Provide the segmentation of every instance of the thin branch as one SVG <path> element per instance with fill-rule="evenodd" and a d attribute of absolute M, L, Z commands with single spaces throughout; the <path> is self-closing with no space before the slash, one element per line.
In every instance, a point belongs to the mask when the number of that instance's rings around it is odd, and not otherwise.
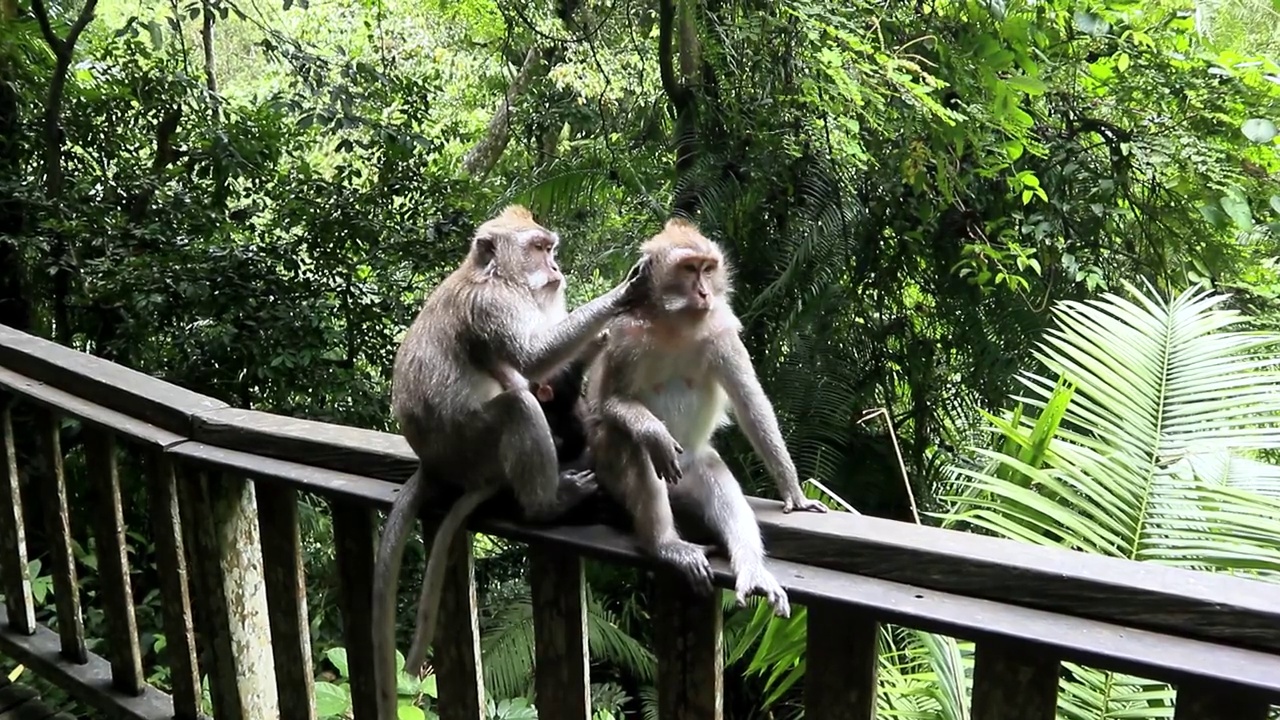
<path fill-rule="evenodd" d="M 862 424 L 875 417 L 880 416 L 884 417 L 895 451 L 902 477 L 908 496 L 912 513 L 916 524 L 921 524 L 920 516 L 903 457 L 896 434 L 892 419 L 887 409 L 883 408 L 874 408 L 864 412 L 857 423 Z"/>
<path fill-rule="evenodd" d="M 71 28 L 65 41 L 65 51 L 69 53 L 72 51 L 80 35 L 87 25 L 93 18 L 93 13 L 99 0 L 88 0 Z"/>
<path fill-rule="evenodd" d="M 50 22 L 43 0 L 32 0 L 32 9 L 37 18 L 42 33 L 46 41 L 55 54 L 61 54 L 63 41 L 56 36 L 53 31 Z"/>

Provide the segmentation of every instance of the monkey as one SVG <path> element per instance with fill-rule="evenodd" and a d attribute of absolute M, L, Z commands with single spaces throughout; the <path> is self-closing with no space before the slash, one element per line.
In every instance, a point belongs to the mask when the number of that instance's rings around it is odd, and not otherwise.
<path fill-rule="evenodd" d="M 502 364 L 524 377 L 543 382 L 582 351 L 613 316 L 643 302 L 648 290 L 646 261 L 637 262 L 618 286 L 569 313 L 565 306 L 565 279 L 554 259 L 560 236 L 537 222 L 525 207 L 513 204 L 475 229 L 465 260 L 428 295 L 397 350 L 392 371 L 391 405 L 400 430 L 420 462 L 393 502 L 375 557 L 373 599 L 375 673 L 380 719 L 395 719 L 396 685 L 394 635 L 395 587 L 407 535 L 428 491 L 427 473 L 445 471 L 466 491 L 446 514 L 434 536 L 423 579 L 422 600 L 428 620 L 415 631 L 423 653 L 432 640 L 449 546 L 475 508 L 509 486 L 527 521 L 550 522 L 595 492 L 597 485 L 591 470 L 559 470 L 549 424 L 528 386 L 505 390 L 490 370 Z"/>
<path fill-rule="evenodd" d="M 538 401 L 550 427 L 560 469 L 589 469 L 591 463 L 585 428 L 586 414 L 585 399 L 582 394 L 586 370 L 604 347 L 609 334 L 605 331 L 598 334 L 581 353 L 566 366 L 544 382 L 528 380 L 511 366 L 503 363 L 494 363 L 490 370 L 504 391 L 527 385 Z"/>
<path fill-rule="evenodd" d="M 731 307 L 730 268 L 719 246 L 688 221 L 675 217 L 641 247 L 642 261 L 648 261 L 649 301 L 609 322 L 606 346 L 587 372 L 588 434 L 598 486 L 628 508 L 641 549 L 682 573 L 697 591 L 711 592 L 712 571 L 706 554 L 714 548 L 685 541 L 676 531 L 672 505 L 701 519 L 728 553 L 734 573 L 737 605 L 744 606 L 748 595 L 763 595 L 777 615 L 788 618 L 791 609 L 786 594 L 764 564 L 765 552 L 757 521 L 731 471 L 711 444 L 713 434 L 728 423 L 730 411 L 773 477 L 783 501 L 783 511 L 827 512 L 825 505 L 804 496 L 771 403 L 761 387 L 748 352 L 740 337 L 741 324 Z"/>

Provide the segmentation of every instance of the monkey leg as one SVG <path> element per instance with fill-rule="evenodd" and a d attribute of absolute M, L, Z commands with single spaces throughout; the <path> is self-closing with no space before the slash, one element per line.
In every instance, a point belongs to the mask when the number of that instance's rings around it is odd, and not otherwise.
<path fill-rule="evenodd" d="M 735 590 L 738 607 L 744 606 L 748 596 L 757 595 L 764 597 L 779 617 L 789 617 L 790 612 L 788 596 L 764 563 L 765 553 L 762 538 L 757 521 L 738 483 L 718 453 L 713 448 L 705 447 L 689 464 L 680 484 L 671 488 L 672 501 L 683 507 L 696 508 L 704 521 L 727 551 L 736 576 Z"/>
<path fill-rule="evenodd" d="M 644 449 L 617 436 L 617 430 L 602 428 L 602 433 L 609 435 L 604 444 L 611 449 L 596 459 L 600 479 L 607 483 L 612 494 L 623 501 L 632 519 L 637 540 L 643 549 L 682 574 L 696 591 L 708 594 L 712 591 L 712 572 L 707 553 L 711 548 L 684 540 L 677 534 L 666 483 L 659 479 Z"/>
<path fill-rule="evenodd" d="M 527 520 L 533 522 L 551 522 L 562 516 L 593 494 L 597 488 L 594 472 L 588 469 L 559 469 L 550 426 L 534 395 L 526 390 L 504 392 L 486 403 L 476 424 L 472 448 L 478 453 L 484 452 L 497 438 L 496 471 L 501 473 L 499 480 L 510 484 Z"/>

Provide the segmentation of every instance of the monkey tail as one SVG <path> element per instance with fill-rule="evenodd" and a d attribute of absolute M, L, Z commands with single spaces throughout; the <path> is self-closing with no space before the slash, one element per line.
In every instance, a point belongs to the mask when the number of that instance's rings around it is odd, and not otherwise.
<path fill-rule="evenodd" d="M 435 534 L 425 570 L 416 617 L 414 634 L 410 650 L 406 660 L 406 671 L 415 674 L 419 673 L 425 661 L 426 653 L 432 642 L 440 604 L 448 554 L 453 538 L 460 533 L 467 519 L 478 506 L 498 493 L 499 486 L 491 485 L 467 491 L 455 503 L 442 520 Z"/>
<path fill-rule="evenodd" d="M 395 600 L 404 545 L 413 522 L 417 516 L 425 494 L 421 464 L 402 488 L 388 515 L 375 557 L 374 580 L 372 591 L 372 626 L 375 686 L 379 719 L 394 720 L 397 716 L 397 675 L 395 667 Z"/>

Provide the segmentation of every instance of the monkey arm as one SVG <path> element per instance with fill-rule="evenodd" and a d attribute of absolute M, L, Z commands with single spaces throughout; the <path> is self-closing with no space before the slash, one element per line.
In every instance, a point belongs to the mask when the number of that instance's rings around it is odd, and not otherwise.
<path fill-rule="evenodd" d="M 623 299 L 623 285 L 608 292 L 577 308 L 557 324 L 540 332 L 533 332 L 517 364 L 526 375 L 536 378 L 544 378 L 582 353 L 594 339 L 589 336 L 598 334 L 619 309 Z"/>
<path fill-rule="evenodd" d="M 661 437 L 668 434 L 664 424 L 640 401 L 623 397 L 613 396 L 602 402 L 600 406 L 601 418 L 611 422 L 618 429 L 624 432 L 637 442 L 645 442 L 654 437 Z"/>
<path fill-rule="evenodd" d="M 727 332 L 717 339 L 711 365 L 727 395 L 738 423 L 773 478 L 784 501 L 800 502 L 804 500 L 795 467 L 781 434 L 773 407 L 759 382 L 747 349 L 736 332 Z"/>

